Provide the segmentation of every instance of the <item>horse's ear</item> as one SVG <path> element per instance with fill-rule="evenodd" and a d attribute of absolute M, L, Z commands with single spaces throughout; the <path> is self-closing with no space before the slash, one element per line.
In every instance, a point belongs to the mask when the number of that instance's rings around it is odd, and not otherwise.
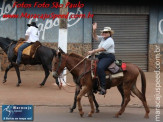
<path fill-rule="evenodd" d="M 59 48 L 59 52 L 65 54 L 65 53 L 59 46 L 58 50 Z"/>
<path fill-rule="evenodd" d="M 61 52 L 58 52 L 58 56 L 60 59 L 61 55 Z"/>

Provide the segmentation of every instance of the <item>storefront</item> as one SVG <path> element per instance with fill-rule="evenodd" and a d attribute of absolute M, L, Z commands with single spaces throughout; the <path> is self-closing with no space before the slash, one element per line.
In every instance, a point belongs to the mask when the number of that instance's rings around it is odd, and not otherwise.
<path fill-rule="evenodd" d="M 136 0 L 131 2 L 130 0 L 125 0 L 121 1 L 117 0 L 103 1 L 105 0 L 95 1 L 87 1 L 81 0 L 80 2 L 84 3 L 84 7 L 80 8 L 69 8 L 69 15 L 75 14 L 80 15 L 78 14 L 86 15 L 86 16 L 90 13 L 94 15 L 93 18 L 68 18 L 68 44 L 67 48 L 68 52 L 75 52 L 86 56 L 88 50 L 92 49 L 97 48 L 99 42 L 95 42 L 92 38 L 92 23 L 97 21 L 98 27 L 97 34 L 100 34 L 100 30 L 102 30 L 104 26 L 109 26 L 116 32 L 113 36 L 115 42 L 116 54 L 116 58 L 124 61 L 133 63 L 137 65 L 145 71 L 155 71 L 155 50 L 156 44 L 160 46 L 160 65 L 163 65 L 162 55 L 163 49 L 161 48 L 163 44 L 163 10 L 159 0 L 151 3 L 147 2 L 144 0 Z M 22 13 L 35 14 L 45 14 L 52 13 L 59 14 L 59 8 L 12 8 L 13 3 L 9 0 L 4 0 L 0 2 L 0 37 L 8 37 L 17 40 L 22 37 L 24 37 L 24 34 L 27 28 L 26 24 L 32 21 L 36 21 L 39 27 L 41 34 L 40 40 L 43 44 L 52 48 L 57 49 L 59 25 L 59 18 L 51 19 L 30 19 L 26 18 L 16 19 L 4 19 L 2 15 L 8 13 L 13 14 L 17 14 L 21 15 Z M 4 56 L 0 55 L 2 64 L 1 64 L 3 71 L 7 67 L 6 63 L 8 59 Z M 34 3 L 34 1 L 32 2 L 28 1 L 28 3 Z M 75 3 L 71 0 L 68 2 Z M 52 4 L 52 0 L 48 3 Z M 19 2 L 23 1 L 17 0 Z M 77 3 L 80 1 L 75 1 Z M 58 1 L 53 1 L 54 2 Z"/>

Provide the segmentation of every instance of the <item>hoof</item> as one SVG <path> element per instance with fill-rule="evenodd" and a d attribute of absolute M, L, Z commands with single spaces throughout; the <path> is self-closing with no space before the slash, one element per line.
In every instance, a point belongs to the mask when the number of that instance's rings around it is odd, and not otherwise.
<path fill-rule="evenodd" d="M 98 109 L 96 109 L 96 113 L 99 113 L 101 111 Z"/>
<path fill-rule="evenodd" d="M 113 117 L 118 118 L 119 116 L 119 114 L 115 114 L 115 116 Z"/>
<path fill-rule="evenodd" d="M 91 117 L 92 117 L 92 113 L 90 113 L 86 116 Z"/>
<path fill-rule="evenodd" d="M 71 107 L 69 112 L 72 113 L 73 113 L 73 108 L 72 110 Z"/>
<path fill-rule="evenodd" d="M 21 85 L 19 83 L 15 86 L 19 87 Z"/>
<path fill-rule="evenodd" d="M 84 114 L 84 112 L 81 112 L 80 115 L 82 118 Z"/>
<path fill-rule="evenodd" d="M 3 83 L 6 83 L 7 81 L 8 80 L 3 80 Z"/>
<path fill-rule="evenodd" d="M 62 86 L 63 85 L 60 85 L 58 86 L 61 91 Z"/>
<path fill-rule="evenodd" d="M 145 115 L 144 118 L 149 119 L 149 115 Z"/>
<path fill-rule="evenodd" d="M 44 84 L 40 84 L 40 87 L 44 86 Z"/>

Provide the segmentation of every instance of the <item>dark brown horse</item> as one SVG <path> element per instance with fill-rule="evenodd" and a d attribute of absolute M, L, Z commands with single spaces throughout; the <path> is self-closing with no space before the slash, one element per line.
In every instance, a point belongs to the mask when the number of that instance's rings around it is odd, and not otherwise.
<path fill-rule="evenodd" d="M 52 63 L 51 65 L 54 55 L 56 55 L 56 50 L 53 49 L 48 47 L 42 46 L 40 46 L 37 50 L 35 54 L 35 56 L 34 58 L 30 58 L 28 59 L 22 58 L 22 60 L 21 64 L 28 65 L 26 64 L 35 65 L 42 65 L 43 68 L 45 72 L 45 77 L 41 84 L 40 85 L 40 86 L 44 86 L 47 79 L 49 75 L 51 70 L 52 70 Z M 10 63 L 8 67 L 7 67 L 5 71 L 3 83 L 5 83 L 7 80 L 7 74 L 9 70 L 13 67 L 15 68 L 17 74 L 18 80 L 17 86 L 20 86 L 21 82 L 19 67 L 19 66 L 16 65 L 12 62 L 16 62 L 17 56 L 15 55 L 13 49 L 14 51 L 15 46 L 17 43 L 17 41 L 7 38 L 0 37 L 0 46 L 6 54 Z M 58 79 L 56 79 L 56 82 L 59 87 Z"/>
<path fill-rule="evenodd" d="M 79 79 L 78 81 L 81 86 L 82 86 L 82 90 L 80 92 L 77 97 L 78 109 L 81 116 L 83 116 L 84 112 L 83 113 L 81 102 L 81 98 L 86 94 L 88 95 L 89 103 L 90 101 L 91 110 L 88 114 L 88 116 L 92 116 L 93 112 L 94 114 L 94 109 L 92 93 L 93 85 L 94 83 L 92 79 L 90 69 L 91 71 L 91 60 L 85 58 L 79 55 L 73 53 L 69 54 L 65 54 L 64 52 L 60 50 L 57 55 L 57 57 L 54 57 L 52 64 L 53 77 L 57 78 L 61 73 L 64 69 L 66 66 L 69 71 L 70 71 L 72 75 L 78 77 Z M 120 111 L 115 114 L 115 117 L 117 117 L 122 114 L 125 110 L 126 107 L 130 100 L 130 96 L 132 91 L 142 102 L 145 108 L 146 113 L 145 114 L 144 118 L 149 118 L 149 115 L 148 115 L 150 111 L 147 104 L 145 95 L 146 89 L 146 79 L 143 71 L 135 65 L 134 65 L 130 63 L 126 63 L 127 67 L 127 71 L 123 73 L 125 74 L 124 75 L 122 78 L 118 78 L 112 79 L 112 82 L 111 87 L 118 86 L 119 84 L 123 84 L 124 100 L 124 102 L 122 106 L 121 107 Z M 139 91 L 136 86 L 137 76 L 138 78 L 139 73 L 141 74 L 142 92 Z M 108 89 L 109 86 L 108 81 L 106 81 L 106 85 Z"/>

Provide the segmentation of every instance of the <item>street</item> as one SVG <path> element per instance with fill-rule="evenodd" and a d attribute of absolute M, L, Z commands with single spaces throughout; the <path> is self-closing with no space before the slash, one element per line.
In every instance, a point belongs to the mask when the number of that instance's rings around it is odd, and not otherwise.
<path fill-rule="evenodd" d="M 87 117 L 87 114 L 90 110 L 89 102 L 87 97 L 83 97 L 82 100 L 83 110 L 85 113 L 83 118 L 81 118 L 78 112 L 78 109 L 74 109 L 74 113 L 69 113 L 69 109 L 73 102 L 74 96 L 75 87 L 64 86 L 61 90 L 56 86 L 55 81 L 50 74 L 44 87 L 40 87 L 39 85 L 42 81 L 44 77 L 44 71 L 21 71 L 21 75 L 22 83 L 20 87 L 16 87 L 17 81 L 17 77 L 15 71 L 10 71 L 8 74 L 8 78 L 6 84 L 0 83 L 0 105 L 34 105 L 34 122 L 66 122 L 73 121 L 96 122 L 115 121 L 115 122 L 119 121 L 123 122 L 138 121 L 142 122 L 146 121 L 151 122 L 155 121 L 155 96 L 154 98 L 155 92 L 155 75 L 153 72 L 149 72 L 145 73 L 146 75 L 147 82 L 146 97 L 148 105 L 150 108 L 149 120 L 144 118 L 145 111 L 143 106 L 140 100 L 135 96 L 130 98 L 132 99 L 127 106 L 124 114 L 118 118 L 114 118 L 114 114 L 120 109 L 121 100 L 121 96 L 116 87 L 107 90 L 107 94 L 105 97 L 101 95 L 95 94 L 97 100 L 100 106 L 100 113 L 94 113 L 92 118 Z M 72 77 L 68 75 L 67 82 L 73 86 L 76 86 L 72 81 Z M 139 76 L 137 83 L 138 88 L 141 90 L 141 84 Z M 0 81 L 3 81 L 4 72 L 0 72 Z M 163 102 L 160 103 L 161 109 L 160 109 L 162 117 L 162 110 Z M 161 80 L 163 76 L 161 73 Z M 1 109 L 0 114 L 2 114 L 2 110 Z"/>
<path fill-rule="evenodd" d="M 100 113 L 97 113 L 93 114 L 93 117 L 87 117 L 87 113 L 89 112 L 90 108 L 91 107 L 87 106 L 83 107 L 84 113 L 85 111 L 84 117 L 81 118 L 79 114 L 77 109 L 73 112 L 75 113 L 69 113 L 69 106 L 63 107 L 65 106 L 57 106 L 59 107 L 53 106 L 35 106 L 34 109 L 34 122 L 120 122 L 155 122 L 155 111 L 154 109 L 150 109 L 149 119 L 145 119 L 144 116 L 144 108 L 133 108 L 127 107 L 125 113 L 121 116 L 119 118 L 115 118 L 114 115 L 119 109 L 119 107 L 100 107 Z M 2 121 L 2 116 L 0 116 L 0 120 Z M 161 116 L 163 115 L 161 111 Z M 1 110 L 0 112 L 1 114 Z"/>

